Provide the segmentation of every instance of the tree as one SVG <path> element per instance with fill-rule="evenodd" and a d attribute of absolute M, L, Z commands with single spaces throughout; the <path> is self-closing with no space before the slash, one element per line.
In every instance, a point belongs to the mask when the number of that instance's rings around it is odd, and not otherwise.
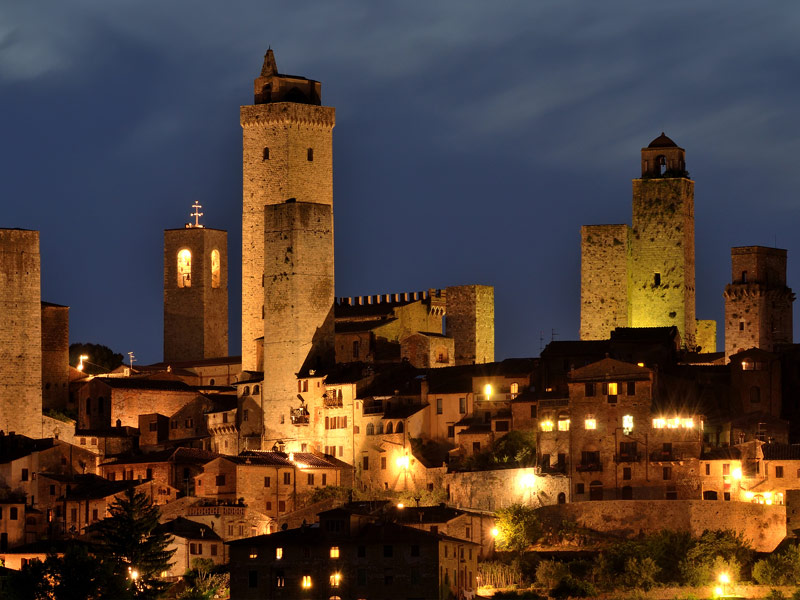
<path fill-rule="evenodd" d="M 192 568 L 185 573 L 184 578 L 188 586 L 183 592 L 178 595 L 177 600 L 211 600 L 217 596 L 222 591 L 229 587 L 229 574 L 218 569 L 210 559 L 194 559 L 192 562 Z"/>
<path fill-rule="evenodd" d="M 498 550 L 510 550 L 517 553 L 523 553 L 530 544 L 538 540 L 542 534 L 542 526 L 533 508 L 520 504 L 514 504 L 496 512 L 496 525 L 498 532 L 496 543 Z"/>
<path fill-rule="evenodd" d="M 166 549 L 172 540 L 170 535 L 158 529 L 159 521 L 159 511 L 144 494 L 136 492 L 132 486 L 122 496 L 117 498 L 109 508 L 110 516 L 97 523 L 95 527 L 98 541 L 97 554 L 103 558 L 114 562 L 116 566 L 116 573 L 129 578 L 129 585 L 134 598 L 156 598 L 168 585 L 158 579 L 160 573 L 168 569 L 174 550 Z"/>
<path fill-rule="evenodd" d="M 69 346 L 69 364 L 75 368 L 79 363 L 79 356 L 84 355 L 89 357 L 87 361 L 84 361 L 84 372 L 87 374 L 104 374 L 114 370 L 122 364 L 123 359 L 123 355 L 115 352 L 109 348 L 103 345 L 90 343 L 74 343 Z"/>
<path fill-rule="evenodd" d="M 692 585 L 704 585 L 710 583 L 723 571 L 728 572 L 732 581 L 741 577 L 742 571 L 746 571 L 752 562 L 753 552 L 741 533 L 728 530 L 706 530 L 688 551 L 681 567 L 686 581 Z"/>

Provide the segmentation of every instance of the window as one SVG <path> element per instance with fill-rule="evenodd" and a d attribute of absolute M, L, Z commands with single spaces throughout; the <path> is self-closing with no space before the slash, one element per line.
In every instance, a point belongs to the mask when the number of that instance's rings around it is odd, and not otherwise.
<path fill-rule="evenodd" d="M 364 471 L 368 471 L 369 469 L 369 457 L 365 455 L 362 459 L 362 470 Z"/>
<path fill-rule="evenodd" d="M 276 587 L 285 587 L 285 578 L 284 571 L 282 570 L 277 570 L 276 573 Z"/>
<path fill-rule="evenodd" d="M 710 467 L 711 467 L 710 463 L 706 463 L 705 466 L 705 475 L 710 475 Z"/>
<path fill-rule="evenodd" d="M 152 432 L 156 432 L 157 430 L 157 422 L 155 421 L 149 423 L 149 431 Z"/>
<path fill-rule="evenodd" d="M 677 500 L 678 498 L 677 490 L 676 490 L 675 486 L 668 486 L 666 489 L 666 499 L 669 500 Z"/>
<path fill-rule="evenodd" d="M 760 403 L 760 388 L 757 386 L 753 386 L 750 390 L 750 402 L 755 404 L 756 403 Z"/>
<path fill-rule="evenodd" d="M 277 547 L 276 550 L 275 556 L 276 560 L 278 560 L 282 559 L 283 555 L 283 551 L 282 547 Z"/>
<path fill-rule="evenodd" d="M 479 441 L 475 441 L 474 443 L 473 441 L 472 448 L 473 452 L 480 452 L 481 446 L 481 445 Z"/>
<path fill-rule="evenodd" d="M 455 436 L 455 426 L 453 425 L 448 425 L 447 428 L 447 437 L 450 438 L 454 438 Z"/>
<path fill-rule="evenodd" d="M 436 414 L 443 414 L 443 399 L 441 398 L 437 398 L 436 403 Z"/>
<path fill-rule="evenodd" d="M 217 475 L 215 479 L 215 485 L 218 487 L 225 486 L 225 476 L 226 475 L 222 474 L 221 475 Z"/>
<path fill-rule="evenodd" d="M 211 544 L 210 547 L 210 555 L 213 556 L 217 556 L 218 549 L 217 544 Z"/>
<path fill-rule="evenodd" d="M 585 396 L 588 397 L 593 397 L 595 394 L 595 384 L 593 383 L 585 383 Z"/>
<path fill-rule="evenodd" d="M 623 434 L 628 435 L 633 431 L 633 415 L 624 415 L 622 419 Z"/>
<path fill-rule="evenodd" d="M 286 511 L 286 502 L 283 500 L 279 500 L 278 505 L 278 513 L 282 513 Z"/>
<path fill-rule="evenodd" d="M 267 488 L 271 487 L 271 477 L 267 476 L 265 476 L 264 479 L 264 487 Z"/>
<path fill-rule="evenodd" d="M 607 393 L 608 403 L 616 403 L 617 399 L 618 389 L 618 385 L 615 381 L 604 385 L 607 385 Z"/>
<path fill-rule="evenodd" d="M 652 422 L 652 427 L 655 429 L 662 429 L 666 427 L 666 420 L 663 418 L 654 418 Z"/>
<path fill-rule="evenodd" d="M 394 433 L 393 423 L 391 421 L 387 423 L 386 428 L 386 434 L 390 434 Z"/>
<path fill-rule="evenodd" d="M 341 574 L 337 572 L 330 575 L 330 586 L 336 588 L 334 587 L 339 587 L 340 580 L 341 578 Z"/>
<path fill-rule="evenodd" d="M 731 469 L 730 468 L 730 464 L 723 464 L 722 472 L 723 476 L 729 476 L 730 474 Z"/>
<path fill-rule="evenodd" d="M 270 159 L 270 152 L 269 147 L 265 147 L 263 150 L 262 160 L 264 160 L 265 161 Z"/>
<path fill-rule="evenodd" d="M 368 423 L 366 427 L 366 435 L 374 435 L 374 427 L 373 423 Z"/>
<path fill-rule="evenodd" d="M 593 415 L 589 415 L 585 420 L 585 429 L 588 430 L 595 430 L 597 429 L 597 425 L 596 420 Z"/>
<path fill-rule="evenodd" d="M 313 153 L 313 148 L 308 148 L 307 151 L 307 159 L 309 162 L 313 161 L 314 158 Z"/>
<path fill-rule="evenodd" d="M 672 478 L 672 467 L 670 466 L 666 466 L 662 467 L 662 479 L 665 480 L 671 480 Z"/>
<path fill-rule="evenodd" d="M 382 456 L 381 459 L 381 470 L 385 470 L 386 468 L 387 461 L 385 456 Z"/>
<path fill-rule="evenodd" d="M 632 476 L 632 471 L 631 467 L 624 467 L 623 470 L 623 480 L 631 480 Z"/>
<path fill-rule="evenodd" d="M 178 252 L 177 259 L 177 284 L 178 288 L 191 287 L 191 252 L 187 249 L 183 249 Z"/>
<path fill-rule="evenodd" d="M 530 418 L 532 419 L 536 419 L 537 417 L 537 406 L 535 405 L 531 405 L 530 408 Z"/>
<path fill-rule="evenodd" d="M 747 283 L 747 272 L 745 269 L 741 274 L 741 283 Z"/>
<path fill-rule="evenodd" d="M 354 359 L 358 359 L 359 357 L 359 342 L 360 341 L 356 340 L 352 342 L 352 354 Z"/>
<path fill-rule="evenodd" d="M 558 421 L 558 431 L 569 431 L 570 421 L 570 419 L 560 417 Z"/>
<path fill-rule="evenodd" d="M 540 421 L 540 429 L 544 432 L 549 432 L 553 431 L 554 427 L 554 424 L 552 420 L 548 420 L 544 421 Z"/>
<path fill-rule="evenodd" d="M 505 432 L 509 431 L 509 421 L 497 421 L 496 423 L 495 430 L 499 432 Z M 559 428 L 561 427 L 562 421 L 559 421 Z M 569 420 L 567 420 L 567 429 L 568 431 Z"/>
<path fill-rule="evenodd" d="M 744 325 L 745 325 L 744 321 L 740 321 L 739 324 L 739 329 L 740 331 L 744 331 Z"/>
<path fill-rule="evenodd" d="M 465 414 L 466 412 L 466 399 L 465 397 L 461 397 L 460 399 L 459 397 L 459 414 Z"/>
<path fill-rule="evenodd" d="M 327 474 L 323 473 L 322 476 L 322 486 L 326 486 L 327 484 Z"/>
<path fill-rule="evenodd" d="M 92 521 L 97 521 L 98 519 L 98 509 L 93 509 L 92 514 Z"/>
<path fill-rule="evenodd" d="M 338 546 L 334 546 L 330 548 L 330 558 L 339 558 L 340 556 L 340 550 Z"/>
<path fill-rule="evenodd" d="M 28 481 L 29 475 L 29 470 L 25 468 L 23 468 L 21 472 L 21 481 Z"/>
<path fill-rule="evenodd" d="M 307 485 L 311 486 L 314 485 L 314 474 L 312 473 L 308 473 L 307 476 Z"/>
<path fill-rule="evenodd" d="M 220 254 L 218 250 L 214 249 L 211 253 L 211 288 L 220 288 Z"/>
<path fill-rule="evenodd" d="M 626 383 L 627 388 L 626 393 L 629 396 L 635 396 L 636 392 L 636 382 L 634 381 L 630 381 Z"/>
<path fill-rule="evenodd" d="M 775 477 L 778 478 L 783 478 L 784 476 L 784 467 L 782 466 L 776 466 L 775 469 Z"/>
<path fill-rule="evenodd" d="M 658 287 L 659 286 L 661 285 L 661 274 L 659 273 L 654 273 L 654 286 Z"/>
<path fill-rule="evenodd" d="M 283 482 L 286 486 L 291 484 L 291 473 L 289 472 L 284 472 L 283 475 Z"/>

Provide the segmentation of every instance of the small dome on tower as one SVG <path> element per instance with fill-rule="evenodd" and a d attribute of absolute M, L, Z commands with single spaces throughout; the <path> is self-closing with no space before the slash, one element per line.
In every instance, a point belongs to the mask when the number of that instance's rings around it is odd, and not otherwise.
<path fill-rule="evenodd" d="M 678 147 L 676 143 L 668 137 L 662 131 L 661 135 L 654 139 L 648 146 L 648 148 L 657 148 Z"/>

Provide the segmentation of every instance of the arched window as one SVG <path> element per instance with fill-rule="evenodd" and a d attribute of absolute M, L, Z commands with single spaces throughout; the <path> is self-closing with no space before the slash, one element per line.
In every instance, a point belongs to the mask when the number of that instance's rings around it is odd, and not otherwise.
<path fill-rule="evenodd" d="M 395 430 L 396 433 L 403 433 L 404 429 L 404 426 L 402 421 L 401 421 L 397 423 Z"/>
<path fill-rule="evenodd" d="M 658 169 L 658 175 L 664 175 L 667 169 L 667 164 L 666 159 L 664 155 L 660 155 L 656 157 L 656 165 Z"/>
<path fill-rule="evenodd" d="M 392 434 L 393 432 L 393 426 L 392 422 L 388 422 L 386 426 L 386 434 Z"/>
<path fill-rule="evenodd" d="M 756 403 L 760 403 L 760 388 L 757 386 L 753 386 L 750 390 L 750 402 L 755 404 Z"/>
<path fill-rule="evenodd" d="M 514 382 L 510 384 L 510 393 L 513 394 L 517 394 L 519 389 L 519 384 L 515 382 Z"/>
<path fill-rule="evenodd" d="M 381 435 L 379 434 L 383 434 L 383 423 L 381 422 L 379 422 L 376 427 L 376 434 Z"/>
<path fill-rule="evenodd" d="M 564 492 L 560 492 L 558 495 L 557 499 L 557 503 L 560 504 L 565 504 L 566 502 L 566 496 Z"/>
<path fill-rule="evenodd" d="M 259 385 L 255 385 L 253 389 L 253 395 L 257 395 L 260 393 L 260 389 Z"/>
<path fill-rule="evenodd" d="M 249 396 L 250 394 L 250 390 L 249 386 L 245 386 L 243 391 L 243 395 L 245 396 Z"/>
<path fill-rule="evenodd" d="M 220 288 L 220 254 L 218 250 L 214 249 L 211 253 L 211 282 L 212 288 Z"/>
<path fill-rule="evenodd" d="M 366 429 L 366 435 L 374 435 L 375 431 L 374 425 L 372 423 L 368 423 Z"/>
<path fill-rule="evenodd" d="M 191 287 L 191 252 L 187 249 L 183 249 L 178 252 L 177 259 L 177 284 L 179 288 Z"/>

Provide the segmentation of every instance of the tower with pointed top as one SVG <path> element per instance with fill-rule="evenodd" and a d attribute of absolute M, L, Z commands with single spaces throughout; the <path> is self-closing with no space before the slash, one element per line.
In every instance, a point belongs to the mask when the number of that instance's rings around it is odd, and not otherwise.
<path fill-rule="evenodd" d="M 663 133 L 641 150 L 641 177 L 633 180 L 633 225 L 595 225 L 582 227 L 581 303 L 581 339 L 607 339 L 615 327 L 678 327 L 683 346 L 694 350 L 700 344 L 704 352 L 715 352 L 716 346 L 714 322 L 696 321 L 695 313 L 694 194 L 694 183 L 688 176 L 685 166 L 685 151 Z M 704 333 L 698 342 L 698 324 Z"/>
<path fill-rule="evenodd" d="M 164 230 L 164 362 L 175 362 L 224 357 L 228 355 L 228 322 L 227 231 L 207 228 L 199 224 L 199 205 L 195 203 L 194 223 L 187 223 L 184 228 Z"/>
<path fill-rule="evenodd" d="M 240 118 L 243 134 L 242 324 L 242 367 L 248 371 L 263 371 L 264 441 L 302 438 L 302 431 L 292 425 L 291 411 L 298 409 L 297 374 L 322 368 L 333 362 L 334 246 L 333 235 L 332 131 L 335 124 L 335 109 L 321 105 L 321 84 L 303 77 L 279 74 L 272 49 L 266 53 L 260 75 L 254 81 L 254 104 L 241 107 Z"/>

